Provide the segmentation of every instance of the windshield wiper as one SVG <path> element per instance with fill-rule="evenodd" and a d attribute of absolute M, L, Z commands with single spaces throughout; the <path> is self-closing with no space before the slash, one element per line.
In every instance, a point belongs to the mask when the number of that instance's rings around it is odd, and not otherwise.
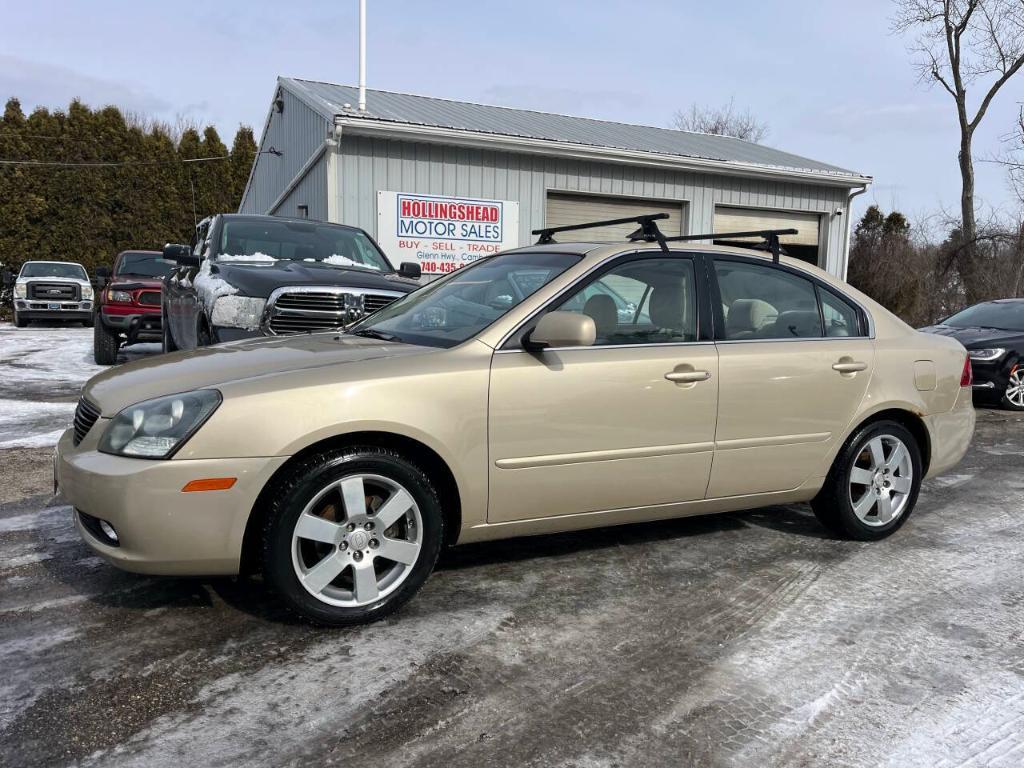
<path fill-rule="evenodd" d="M 402 341 L 398 336 L 371 328 L 367 328 L 351 332 L 351 335 L 382 340 L 392 342 L 397 342 Z"/>

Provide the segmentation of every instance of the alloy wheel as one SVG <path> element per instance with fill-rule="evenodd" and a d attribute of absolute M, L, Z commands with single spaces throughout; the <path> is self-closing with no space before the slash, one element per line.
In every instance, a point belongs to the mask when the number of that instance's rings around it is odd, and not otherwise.
<path fill-rule="evenodd" d="M 876 527 L 888 524 L 899 517 L 906 509 L 913 486 L 913 462 L 909 451 L 904 443 L 894 435 L 882 434 L 871 438 L 856 455 L 850 473 L 849 493 L 852 506 L 857 518 L 866 525 Z"/>
<path fill-rule="evenodd" d="M 403 486 L 389 478 L 374 474 L 354 474 L 332 482 L 315 494 L 297 519 L 292 536 L 292 562 L 298 580 L 309 593 L 322 602 L 341 607 L 363 607 L 394 592 L 408 577 L 419 557 L 422 546 L 422 520 L 420 510 L 413 497 Z"/>
<path fill-rule="evenodd" d="M 1024 368 L 1018 365 L 1014 367 L 1009 376 L 1005 396 L 1008 401 L 1014 406 L 1018 408 L 1024 408 Z"/>

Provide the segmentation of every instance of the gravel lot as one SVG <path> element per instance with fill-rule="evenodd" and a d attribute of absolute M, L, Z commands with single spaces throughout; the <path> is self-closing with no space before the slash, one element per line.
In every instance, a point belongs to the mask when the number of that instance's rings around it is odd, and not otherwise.
<path fill-rule="evenodd" d="M 1024 507 L 1023 417 L 983 410 L 973 448 L 954 473 L 927 483 L 914 516 L 894 538 L 873 545 L 829 539 L 803 505 L 457 548 L 447 555 L 420 595 L 395 617 L 364 629 L 326 631 L 294 622 L 258 581 L 152 579 L 117 572 L 79 543 L 61 498 L 50 498 L 50 448 L 41 446 L 66 415 L 39 418 L 42 398 L 70 403 L 84 373 L 68 373 L 52 389 L 33 379 L 22 353 L 42 331 L 0 330 L 0 431 L 21 446 L 0 451 L 0 765 L 190 765 L 587 766 L 664 765 L 908 766 L 1017 765 L 1024 763 Z M 73 361 L 89 330 L 72 331 L 62 348 Z"/>

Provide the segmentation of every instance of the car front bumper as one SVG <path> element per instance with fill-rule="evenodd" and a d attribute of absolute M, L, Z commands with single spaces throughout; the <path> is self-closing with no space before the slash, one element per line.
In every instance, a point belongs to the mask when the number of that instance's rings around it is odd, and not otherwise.
<path fill-rule="evenodd" d="M 123 308 L 118 307 L 116 312 L 103 305 L 100 310 L 100 316 L 105 326 L 113 331 L 125 334 L 130 344 L 136 341 L 160 341 L 162 337 L 162 316 L 159 308 L 146 310 L 136 309 L 129 313 L 123 312 Z"/>
<path fill-rule="evenodd" d="M 91 320 L 93 311 L 93 303 L 89 301 L 59 302 L 51 302 L 23 299 L 15 299 L 14 306 L 20 318 L 28 320 L 67 320 L 78 321 Z"/>
<path fill-rule="evenodd" d="M 72 429 L 64 433 L 58 444 L 54 461 L 55 484 L 75 509 L 112 526 L 118 538 L 116 546 L 101 536 L 87 518 L 75 513 L 75 526 L 86 543 L 98 554 L 117 567 L 139 573 L 170 575 L 231 575 L 239 573 L 245 527 L 257 497 L 274 472 L 288 459 L 284 457 L 152 461 L 115 456 L 98 452 L 96 445 L 109 419 L 99 419 L 79 446 L 74 446 Z M 223 491 L 182 492 L 182 488 L 193 479 L 237 477 L 234 487 Z"/>
<path fill-rule="evenodd" d="M 991 403 L 997 403 L 1002 400 L 1008 385 L 1010 371 L 1017 362 L 1006 359 L 992 362 L 980 362 L 972 360 L 973 384 L 973 390 L 975 399 L 980 402 Z"/>

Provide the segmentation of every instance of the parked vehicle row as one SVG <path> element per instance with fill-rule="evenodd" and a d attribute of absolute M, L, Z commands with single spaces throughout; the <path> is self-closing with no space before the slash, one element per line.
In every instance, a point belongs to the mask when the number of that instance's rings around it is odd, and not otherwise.
<path fill-rule="evenodd" d="M 120 568 L 153 574 L 208 575 L 259 571 L 299 614 L 328 626 L 361 623 L 385 616 L 410 599 L 426 580 L 444 545 L 808 501 L 823 524 L 841 536 L 874 541 L 894 533 L 912 514 L 922 480 L 948 470 L 965 455 L 974 427 L 970 358 L 955 339 L 916 332 L 871 299 L 806 262 L 734 247 L 668 242 L 658 233 L 659 242 L 538 244 L 485 258 L 397 300 L 341 332 L 307 333 L 231 342 L 119 366 L 95 377 L 85 386 L 72 428 L 59 439 L 54 479 L 75 509 L 76 528 L 92 549 Z M 253 246 L 225 246 L 227 229 L 213 227 L 220 251 L 202 263 L 245 299 L 262 298 L 258 273 L 220 272 L 218 254 L 256 255 Z M 290 276 L 321 267 L 303 260 L 290 267 L 277 255 L 265 268 Z M 353 277 L 368 268 L 344 266 Z"/>

